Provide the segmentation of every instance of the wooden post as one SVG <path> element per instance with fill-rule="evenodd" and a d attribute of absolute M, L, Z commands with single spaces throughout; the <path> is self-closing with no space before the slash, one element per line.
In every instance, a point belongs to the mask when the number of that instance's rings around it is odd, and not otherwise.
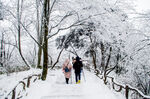
<path fill-rule="evenodd" d="M 112 88 L 115 89 L 114 84 L 114 78 L 110 79 L 112 80 Z"/>
<path fill-rule="evenodd" d="M 107 85 L 107 77 L 108 76 L 104 75 L 104 84 Z"/>
<path fill-rule="evenodd" d="M 129 88 L 126 84 L 125 91 L 125 95 L 126 99 L 129 99 Z"/>
<path fill-rule="evenodd" d="M 27 85 L 28 89 L 30 85 L 30 78 L 31 80 L 32 76 L 30 76 L 27 81 Z"/>
<path fill-rule="evenodd" d="M 12 98 L 10 99 L 17 99 L 15 98 L 16 90 L 15 92 L 16 88 L 14 88 L 12 92 Z"/>

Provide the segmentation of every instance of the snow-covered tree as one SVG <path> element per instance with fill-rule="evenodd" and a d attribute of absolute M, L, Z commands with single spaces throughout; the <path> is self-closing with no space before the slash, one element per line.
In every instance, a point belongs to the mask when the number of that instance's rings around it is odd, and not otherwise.
<path fill-rule="evenodd" d="M 124 50 L 124 46 L 125 38 L 130 31 L 129 32 L 130 26 L 128 22 L 127 22 L 128 17 L 126 13 L 120 9 L 119 10 L 118 6 L 110 5 L 105 1 L 101 0 L 102 1 L 94 0 L 94 2 L 90 3 L 91 1 L 86 0 L 86 2 L 82 1 L 80 1 L 80 4 L 82 4 L 81 8 L 78 8 L 77 11 L 79 11 L 79 19 L 85 19 L 84 23 L 83 23 L 79 26 L 74 27 L 68 35 L 72 35 L 71 38 L 72 36 L 71 40 L 73 44 L 69 44 L 68 46 L 72 45 L 76 48 L 80 48 L 80 49 L 84 47 L 85 50 L 83 51 L 82 49 L 82 53 L 84 52 L 87 56 L 89 53 L 91 57 L 92 55 L 92 62 L 95 69 L 100 69 L 102 72 L 107 71 L 107 74 L 111 73 L 110 72 L 110 70 L 117 69 L 119 69 L 115 71 L 119 72 L 122 67 L 123 69 L 123 66 L 122 65 L 118 63 L 122 59 L 119 59 L 119 57 L 121 58 L 125 57 Z M 109 51 L 111 48 L 111 56 Z M 62 40 L 63 42 L 63 38 L 61 36 Z M 100 5 L 102 6 L 97 6 Z M 109 59 L 110 56 L 111 58 Z"/>
<path fill-rule="evenodd" d="M 3 11 L 2 2 L 0 0 L 0 20 L 3 20 Z"/>

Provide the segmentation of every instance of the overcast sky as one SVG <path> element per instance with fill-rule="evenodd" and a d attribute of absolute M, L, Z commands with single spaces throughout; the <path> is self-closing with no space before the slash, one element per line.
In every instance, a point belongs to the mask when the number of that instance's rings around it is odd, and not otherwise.
<path fill-rule="evenodd" d="M 135 2 L 137 6 L 136 9 L 141 12 L 141 11 L 145 11 L 150 10 L 150 0 L 137 0 L 137 2 Z"/>

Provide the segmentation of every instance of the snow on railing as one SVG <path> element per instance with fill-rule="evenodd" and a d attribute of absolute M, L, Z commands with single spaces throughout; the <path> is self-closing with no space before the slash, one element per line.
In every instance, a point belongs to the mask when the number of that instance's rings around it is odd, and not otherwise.
<path fill-rule="evenodd" d="M 130 84 L 125 85 L 117 83 L 116 82 L 113 77 L 107 76 L 106 77 L 107 81 L 106 85 L 107 83 L 108 85 L 108 78 L 111 79 L 111 83 L 110 81 L 109 84 L 110 82 L 112 86 L 111 87 L 117 92 L 121 92 L 124 88 L 125 94 L 126 99 L 129 99 L 129 91 L 131 91 L 135 92 L 141 97 L 144 99 L 150 99 L 150 96 L 146 95 L 143 94 L 140 90 L 129 85 Z M 105 77 L 99 73 L 101 71 L 97 70 L 94 70 L 96 69 L 90 68 L 89 67 L 86 69 L 90 69 L 91 72 L 91 70 L 95 72 L 96 76 L 99 77 L 99 78 L 105 80 L 103 78 Z M 115 85 L 119 87 L 118 91 L 115 87 Z"/>
<path fill-rule="evenodd" d="M 138 93 L 144 98 L 150 99 L 150 96 L 144 95 L 140 90 L 129 85 L 126 85 L 130 87 L 128 88 L 135 91 Z"/>
<path fill-rule="evenodd" d="M 33 80 L 34 83 L 37 79 L 40 79 L 41 76 L 41 74 L 34 74 L 23 79 L 23 81 L 19 81 L 19 83 L 8 94 L 6 94 L 5 99 L 18 99 L 22 97 L 21 92 L 25 92 L 26 91 L 26 88 L 29 88 L 31 82 L 31 78 L 36 77 Z M 20 84 L 21 85 L 22 84 L 23 85 L 21 89 L 18 88 Z M 19 90 L 19 92 L 17 92 Z M 18 89 L 18 90 L 17 89 Z"/>

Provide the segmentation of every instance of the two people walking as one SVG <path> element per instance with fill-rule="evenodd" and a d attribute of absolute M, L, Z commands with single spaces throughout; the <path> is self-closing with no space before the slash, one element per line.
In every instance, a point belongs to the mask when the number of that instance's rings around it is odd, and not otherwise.
<path fill-rule="evenodd" d="M 75 60 L 74 58 L 72 64 L 73 62 L 73 68 L 75 73 L 75 77 L 76 83 L 77 84 L 81 82 L 81 72 L 83 69 L 83 65 L 81 59 L 77 56 Z M 63 72 L 66 80 L 66 84 L 70 83 L 69 82 L 69 79 L 71 76 L 72 65 L 70 63 L 69 59 L 66 59 L 66 60 L 63 65 Z"/>

